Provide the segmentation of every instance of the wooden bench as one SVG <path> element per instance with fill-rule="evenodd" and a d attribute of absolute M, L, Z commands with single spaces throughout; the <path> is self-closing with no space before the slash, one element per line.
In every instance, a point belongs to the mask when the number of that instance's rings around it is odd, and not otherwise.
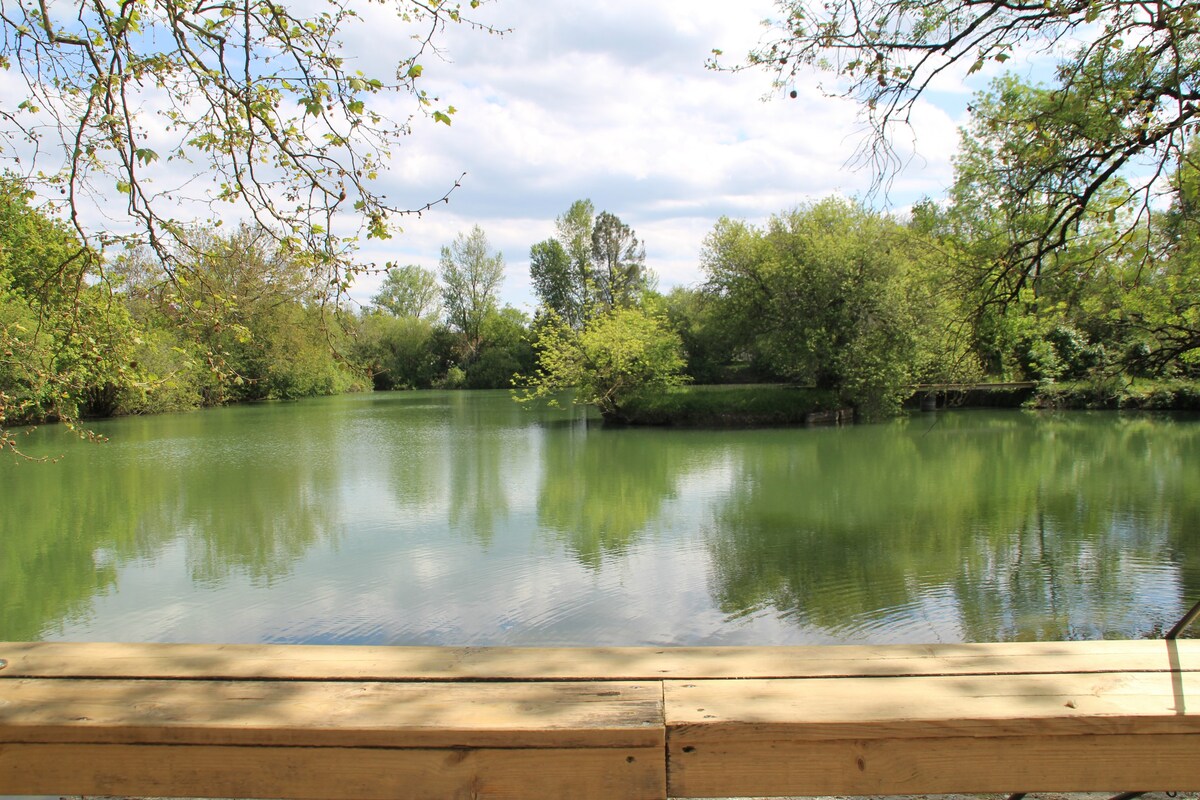
<path fill-rule="evenodd" d="M 0 794 L 78 794 L 298 798 L 622 798 L 1046 791 L 1200 790 L 1200 640 L 924 646 L 721 648 L 474 648 L 0 643 Z"/>

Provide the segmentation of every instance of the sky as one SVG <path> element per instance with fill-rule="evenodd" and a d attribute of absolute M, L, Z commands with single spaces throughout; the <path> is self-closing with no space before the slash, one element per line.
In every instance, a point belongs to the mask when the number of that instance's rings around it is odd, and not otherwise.
<path fill-rule="evenodd" d="M 911 128 L 895 145 L 907 160 L 886 196 L 869 194 L 875 175 L 849 165 L 866 134 L 856 104 L 823 93 L 815 71 L 781 92 L 772 89 L 772 76 L 762 72 L 713 72 L 704 66 L 715 48 L 723 51 L 726 63 L 736 64 L 768 34 L 761 22 L 775 12 L 774 0 L 485 0 L 471 17 L 504 33 L 498 36 L 464 25 L 450 25 L 435 38 L 439 51 L 423 56 L 420 88 L 457 109 L 450 127 L 417 114 L 376 187 L 395 206 L 415 209 L 442 197 L 463 176 L 449 203 L 399 221 L 404 231 L 388 241 L 364 240 L 358 259 L 369 264 L 415 264 L 435 270 L 443 247 L 478 224 L 507 263 L 499 300 L 532 314 L 536 304 L 528 274 L 529 247 L 554 235 L 555 220 L 577 199 L 590 199 L 597 211 L 612 212 L 637 233 L 662 290 L 701 284 L 700 254 L 704 239 L 722 215 L 760 224 L 771 215 L 833 195 L 866 200 L 879 209 L 901 212 L 921 197 L 942 198 L 950 185 L 959 127 L 967 123 L 967 103 L 1002 67 L 991 64 L 969 78 L 947 71 L 916 105 Z M 354 2 L 362 22 L 342 30 L 349 67 L 373 76 L 389 77 L 415 47 L 389 4 Z M 194 166 L 165 159 L 154 163 L 162 198 L 186 205 L 183 195 L 201 191 L 212 176 L 195 175 Z M 129 226 L 120 196 L 101 193 L 85 217 L 96 227 L 119 231 Z M 140 117 L 160 152 L 170 152 L 171 140 L 157 114 L 153 87 L 146 94 Z M 379 109 L 402 121 L 413 112 L 412 96 L 372 97 Z M 350 298 L 366 305 L 383 279 L 374 272 L 358 278 Z M 0 70 L 0 97 L 18 97 L 27 91 L 13 72 Z M 322 0 L 293 0 L 301 12 L 321 6 Z M 235 222 L 238 210 L 221 208 L 223 221 Z M 44 166 L 28 157 L 22 171 Z"/>
<path fill-rule="evenodd" d="M 731 63 L 743 57 L 766 33 L 760 22 L 773 14 L 773 2 L 698 0 L 496 0 L 473 12 L 478 20 L 509 31 L 500 37 L 452 25 L 438 39 L 443 56 L 423 59 L 422 88 L 458 109 L 450 128 L 426 118 L 415 118 L 412 133 L 395 152 L 383 193 L 409 208 L 441 197 L 460 174 L 467 173 L 448 204 L 402 222 L 404 233 L 383 243 L 364 243 L 364 259 L 436 268 L 441 247 L 478 224 L 507 263 L 499 299 L 531 313 L 536 303 L 528 282 L 529 246 L 554 235 L 554 221 L 574 200 L 585 198 L 622 219 L 645 244 L 648 265 L 658 274 L 662 291 L 703 282 L 699 259 L 703 239 L 722 215 L 760 223 L 771 215 L 831 195 L 867 198 L 873 174 L 848 166 L 864 130 L 855 105 L 822 93 L 816 77 L 796 83 L 796 100 L 771 91 L 771 76 L 761 72 L 719 73 L 704 68 L 714 47 Z M 911 139 L 899 144 L 911 157 L 886 196 L 869 198 L 876 207 L 900 211 L 922 196 L 942 197 L 952 181 L 952 157 L 970 93 L 986 84 L 986 71 L 968 87 L 949 79 L 917 107 Z M 346 44 L 365 59 L 398 58 L 406 42 L 383 48 L 378 40 Z M 352 298 L 367 303 L 382 278 L 367 275 L 353 287 Z"/>

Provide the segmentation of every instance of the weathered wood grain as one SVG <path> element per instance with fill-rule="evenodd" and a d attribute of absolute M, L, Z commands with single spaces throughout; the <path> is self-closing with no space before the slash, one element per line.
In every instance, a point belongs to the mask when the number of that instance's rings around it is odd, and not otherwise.
<path fill-rule="evenodd" d="M 963 675 L 928 677 L 664 682 L 664 704 L 668 733 L 668 774 L 671 796 L 918 794 L 992 792 L 1103 791 L 1200 788 L 1200 672 L 1123 673 L 1094 672 L 1023 675 Z"/>
<path fill-rule="evenodd" d="M 715 796 L 1049 791 L 1200 790 L 1200 640 L 865 647 L 711 648 L 476 648 L 0 643 L 0 794 L 123 794 L 164 796 L 373 797 L 667 797 Z"/>
<path fill-rule="evenodd" d="M 774 739 L 712 741 L 696 744 L 673 730 L 669 733 L 669 797 L 698 797 L 846 795 L 1049 792 L 1200 791 L 1200 761 L 1194 735 L 1041 736 L 839 740 Z"/>
<path fill-rule="evenodd" d="M 156 680 L 20 679 L 0 682 L 0 742 L 43 743 L 153 743 L 157 744 L 336 747 L 413 747 L 600 748 L 663 747 L 661 686 L 650 683 L 406 683 Z"/>
<path fill-rule="evenodd" d="M 437 798 L 506 799 L 641 800 L 666 797 L 663 748 L 586 749 L 404 749 L 110 745 L 0 745 L 0 789 L 2 793 L 211 797 L 282 797 L 319 800 L 399 800 Z"/>

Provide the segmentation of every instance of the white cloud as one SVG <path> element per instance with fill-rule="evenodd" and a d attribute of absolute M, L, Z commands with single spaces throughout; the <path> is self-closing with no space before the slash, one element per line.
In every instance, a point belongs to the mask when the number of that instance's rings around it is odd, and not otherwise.
<path fill-rule="evenodd" d="M 711 0 L 608 0 L 602 4 L 583 0 L 496 0 L 472 12 L 482 21 L 512 32 L 496 37 L 463 25 L 450 25 L 436 37 L 442 55 L 426 53 L 421 84 L 438 102 L 458 109 L 449 128 L 421 115 L 412 117 L 412 133 L 396 147 L 381 191 L 399 208 L 417 208 L 442 196 L 464 172 L 466 176 L 447 204 L 400 222 L 405 231 L 392 240 L 364 242 L 364 259 L 436 266 L 441 245 L 478 223 L 509 263 L 501 298 L 517 305 L 532 305 L 527 271 L 529 246 L 553 234 L 553 221 L 573 200 L 585 197 L 622 218 L 646 243 L 649 263 L 660 273 L 663 288 L 699 282 L 698 259 L 702 238 L 722 214 L 759 222 L 771 214 L 832 193 L 855 196 L 870 188 L 871 175 L 845 167 L 862 136 L 854 105 L 822 95 L 815 79 L 796 81 L 796 99 L 763 100 L 771 79 L 763 73 L 716 73 L 705 69 L 705 59 L 719 47 L 734 64 L 764 36 L 759 20 L 774 13 L 772 0 L 749 0 L 736 4 Z M 922 195 L 940 193 L 948 183 L 958 119 L 926 103 L 916 117 L 917 157 L 894 185 L 893 201 L 902 204 Z M 413 32 L 381 4 L 359 7 L 364 23 L 348 29 L 345 41 L 352 68 L 387 80 L 412 49 Z M 156 187 L 168 192 L 192 176 L 188 166 L 164 160 L 156 165 Z M 400 95 L 375 98 L 381 109 L 401 121 L 417 110 L 413 97 Z M 148 104 L 144 120 L 165 152 L 168 140 Z M 352 292 L 357 300 L 367 301 L 380 279 L 363 277 Z M 187 186 L 186 195 L 199 194 L 212 180 L 208 175 Z"/>
<path fill-rule="evenodd" d="M 404 235 L 388 243 L 389 259 L 436 266 L 439 247 L 473 224 L 481 225 L 509 264 L 502 300 L 529 307 L 528 247 L 553 234 L 553 219 L 582 196 L 621 217 L 646 242 L 649 264 L 660 273 L 663 288 L 699 282 L 698 256 L 703 237 L 721 214 L 761 221 L 771 214 L 830 194 L 861 195 L 871 187 L 871 174 L 845 166 L 863 135 L 854 105 L 822 95 L 815 81 L 796 83 L 797 98 L 762 101 L 771 81 L 762 73 L 713 73 L 703 65 L 712 48 L 721 48 L 732 62 L 753 47 L 763 33 L 758 20 L 771 15 L 773 4 L 762 0 L 737 5 L 683 0 L 656 3 L 616 0 L 600 4 L 571 0 L 550 4 L 521 0 L 502 0 L 477 12 L 485 21 L 513 32 L 498 38 L 454 27 L 442 38 L 447 61 L 428 60 L 424 88 L 459 109 L 450 130 L 420 119 L 394 162 L 389 195 L 423 201 L 437 196 L 463 171 L 467 176 L 449 204 L 407 225 Z M 892 200 L 902 205 L 926 194 L 940 194 L 948 183 L 958 120 L 925 103 L 916 116 L 916 156 L 893 186 Z M 355 292 L 368 297 L 375 284 L 364 280 Z"/>

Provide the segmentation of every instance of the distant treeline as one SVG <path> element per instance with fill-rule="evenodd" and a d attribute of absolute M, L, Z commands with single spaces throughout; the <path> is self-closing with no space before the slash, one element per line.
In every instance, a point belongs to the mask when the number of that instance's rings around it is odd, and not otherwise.
<path fill-rule="evenodd" d="M 629 396 L 685 383 L 783 382 L 812 387 L 870 417 L 896 411 L 913 384 L 1031 379 L 1046 386 L 1086 388 L 1048 391 L 1046 397 L 1114 397 L 1138 381 L 1193 381 L 1200 376 L 1200 178 L 1191 151 L 1168 180 L 1153 226 L 1139 224 L 1139 211 L 1121 200 L 1093 203 L 1063 241 L 1050 243 L 1027 237 L 1038 209 L 1005 202 L 986 131 L 966 130 L 955 182 L 946 201 L 922 201 L 903 216 L 881 214 L 854 200 L 828 199 L 783 212 L 759 226 L 723 217 L 705 239 L 699 259 L 703 283 L 661 293 L 639 238 L 617 216 L 577 200 L 556 221 L 555 236 L 530 247 L 531 281 L 540 305 L 533 318 L 496 300 L 505 265 L 477 226 L 442 249 L 437 272 L 412 265 L 392 267 L 368 308 L 349 310 L 339 301 L 347 287 L 329 279 L 287 238 L 254 226 L 194 229 L 167 262 L 139 248 L 107 260 L 81 246 L 69 227 L 39 211 L 19 179 L 0 181 L 0 428 L 48 419 L 162 412 L 248 400 L 283 399 L 367 389 L 522 387 L 522 400 L 550 397 L 567 385 L 614 419 Z M 1035 271 L 1008 270 L 1009 259 L 1036 250 Z"/>

